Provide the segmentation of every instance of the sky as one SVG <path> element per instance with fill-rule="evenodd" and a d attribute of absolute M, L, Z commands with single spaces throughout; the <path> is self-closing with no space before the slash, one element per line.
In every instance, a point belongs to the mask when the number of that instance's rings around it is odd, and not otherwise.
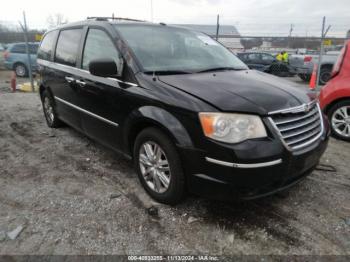
<path fill-rule="evenodd" d="M 293 23 L 292 35 L 299 36 L 320 36 L 321 30 L 322 17 L 327 16 L 327 24 L 331 25 L 329 36 L 336 36 L 343 37 L 350 28 L 350 0 L 221 0 L 100 0 L 96 1 L 82 0 L 60 0 L 56 2 L 47 0 L 17 0 L 4 2 L 0 11 L 0 22 L 10 25 L 17 26 L 18 20 L 22 19 L 22 11 L 26 12 L 28 27 L 34 29 L 48 28 L 47 20 L 48 16 L 59 13 L 72 22 L 84 19 L 88 16 L 111 16 L 113 12 L 117 17 L 127 17 L 156 22 L 161 22 L 179 24 L 183 23 L 202 24 L 216 24 L 216 15 L 220 14 L 220 24 L 234 25 L 242 35 L 287 36 Z"/>

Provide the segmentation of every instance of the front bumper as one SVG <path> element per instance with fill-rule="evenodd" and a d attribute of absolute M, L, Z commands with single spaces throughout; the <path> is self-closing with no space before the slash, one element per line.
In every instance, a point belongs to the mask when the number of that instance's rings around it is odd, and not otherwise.
<path fill-rule="evenodd" d="M 244 142 L 238 145 L 232 146 L 230 149 L 226 147 L 221 149 L 207 151 L 188 149 L 182 149 L 182 154 L 186 175 L 187 173 L 188 190 L 193 193 L 210 198 L 224 200 L 245 199 L 247 200 L 266 196 L 281 191 L 294 185 L 310 174 L 317 165 L 328 144 L 329 132 L 328 124 L 326 125 L 322 136 L 312 144 L 297 151 L 289 151 L 280 140 L 253 140 Z"/>

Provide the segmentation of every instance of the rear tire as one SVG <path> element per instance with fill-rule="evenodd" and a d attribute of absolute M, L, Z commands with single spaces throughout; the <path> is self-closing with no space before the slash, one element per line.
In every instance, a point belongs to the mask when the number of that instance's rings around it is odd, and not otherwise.
<path fill-rule="evenodd" d="M 311 75 L 305 74 L 298 74 L 298 75 L 303 81 L 308 82 L 310 81 L 311 77 Z"/>
<path fill-rule="evenodd" d="M 14 70 L 17 77 L 27 77 L 28 75 L 28 70 L 26 66 L 22 63 L 16 63 L 14 66 Z"/>
<path fill-rule="evenodd" d="M 319 83 L 320 85 L 324 85 L 330 80 L 332 71 L 332 67 L 328 66 L 325 66 L 321 68 L 320 73 Z"/>
<path fill-rule="evenodd" d="M 63 126 L 63 122 L 58 118 L 53 100 L 53 99 L 47 90 L 44 90 L 41 95 L 41 99 L 43 108 L 44 115 L 48 126 L 51 128 L 57 128 Z"/>
<path fill-rule="evenodd" d="M 135 170 L 136 170 L 141 183 L 144 188 L 150 196 L 159 202 L 166 204 L 173 205 L 178 203 L 185 197 L 185 182 L 184 175 L 179 155 L 174 144 L 167 135 L 166 135 L 158 129 L 153 127 L 150 127 L 140 132 L 136 139 L 133 152 Z"/>
<path fill-rule="evenodd" d="M 350 141 L 350 100 L 347 100 L 336 103 L 327 111 L 328 118 L 330 122 L 330 126 L 332 135 L 333 136 L 339 139 L 347 141 Z"/>

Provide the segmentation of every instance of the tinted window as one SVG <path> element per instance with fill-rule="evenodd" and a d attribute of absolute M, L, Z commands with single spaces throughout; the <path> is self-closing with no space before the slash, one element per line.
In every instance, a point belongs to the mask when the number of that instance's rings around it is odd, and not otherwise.
<path fill-rule="evenodd" d="M 68 29 L 70 30 L 65 30 L 61 31 L 58 40 L 55 57 L 55 61 L 59 63 L 71 66 L 75 66 L 76 64 L 77 56 L 80 40 L 82 33 L 82 29 Z"/>
<path fill-rule="evenodd" d="M 262 54 L 261 56 L 263 61 L 267 62 L 271 62 L 274 61 L 274 57 L 270 55 L 266 54 Z"/>
<path fill-rule="evenodd" d="M 238 54 L 238 56 L 242 61 L 243 59 L 243 61 L 247 59 L 247 55 L 245 54 Z"/>
<path fill-rule="evenodd" d="M 248 55 L 248 60 L 254 60 L 252 61 L 259 60 L 260 59 L 260 55 L 255 53 L 252 53 Z"/>
<path fill-rule="evenodd" d="M 20 53 L 24 54 L 25 52 L 25 45 L 23 44 L 17 44 L 13 45 L 10 51 L 10 52 L 15 53 Z"/>
<path fill-rule="evenodd" d="M 29 50 L 30 54 L 37 54 L 38 50 L 38 45 L 36 44 L 33 44 L 29 45 Z"/>
<path fill-rule="evenodd" d="M 54 42 L 56 38 L 58 31 L 52 31 L 45 35 L 45 36 L 41 43 L 40 48 L 38 52 L 38 58 L 46 60 L 50 60 L 52 55 L 54 46 Z"/>
<path fill-rule="evenodd" d="M 84 49 L 82 68 L 88 70 L 88 67 L 91 60 L 97 59 L 110 58 L 114 59 L 117 65 L 119 65 L 119 54 L 113 43 L 111 39 L 104 31 L 96 29 L 90 29 L 87 37 Z"/>

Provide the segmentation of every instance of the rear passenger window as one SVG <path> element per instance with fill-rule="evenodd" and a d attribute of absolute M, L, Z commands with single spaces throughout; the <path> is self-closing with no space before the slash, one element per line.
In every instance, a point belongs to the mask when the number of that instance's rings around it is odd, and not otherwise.
<path fill-rule="evenodd" d="M 41 43 L 38 53 L 38 57 L 39 59 L 50 60 L 53 53 L 54 46 L 54 42 L 56 38 L 58 32 L 57 30 L 47 33 Z"/>
<path fill-rule="evenodd" d="M 75 66 L 77 61 L 77 57 L 78 51 L 79 46 L 82 33 L 82 29 L 68 29 L 70 30 L 65 30 L 61 31 L 58 39 L 56 51 L 55 56 L 55 62 L 71 66 Z"/>
<path fill-rule="evenodd" d="M 12 53 L 18 53 L 22 54 L 26 53 L 25 46 L 24 44 L 17 44 L 15 45 L 14 45 L 10 51 Z"/>
<path fill-rule="evenodd" d="M 97 59 L 111 58 L 115 61 L 119 68 L 120 56 L 110 37 L 104 31 L 96 29 L 90 29 L 87 36 L 84 49 L 82 67 L 83 69 L 88 70 L 89 64 L 92 60 Z"/>
<path fill-rule="evenodd" d="M 253 54 L 249 54 L 248 57 L 249 60 L 254 60 L 252 61 L 256 60 L 259 60 L 260 59 L 260 55 L 255 53 L 251 53 Z"/>

